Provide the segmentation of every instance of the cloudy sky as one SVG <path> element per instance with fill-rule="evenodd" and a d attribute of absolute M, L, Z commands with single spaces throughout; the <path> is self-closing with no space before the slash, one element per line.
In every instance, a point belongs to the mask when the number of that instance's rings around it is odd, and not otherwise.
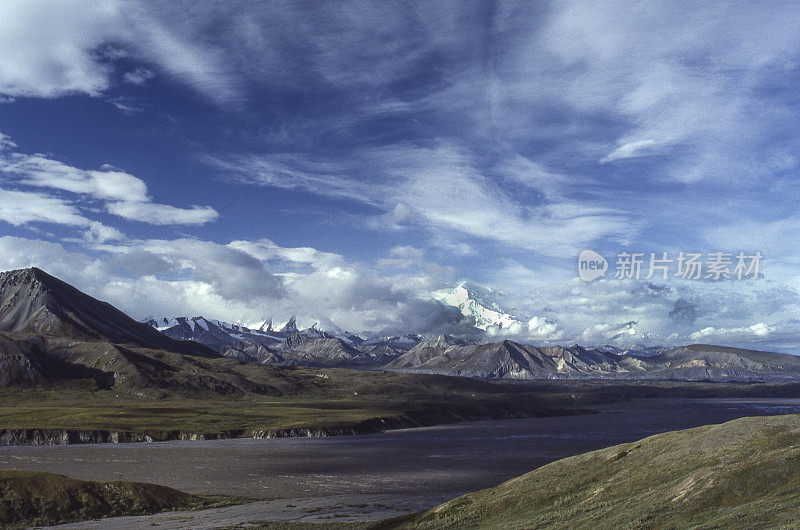
<path fill-rule="evenodd" d="M 798 159 L 800 152 L 800 6 L 795 2 L 356 2 L 5 1 L 0 13 L 0 270 L 36 265 L 140 318 L 150 315 L 198 315 L 248 323 L 269 318 L 327 319 L 351 331 L 443 331 L 454 323 L 431 294 L 464 281 L 492 289 L 493 300 L 528 324 L 518 337 L 538 342 L 599 344 L 617 336 L 633 342 L 668 343 L 708 342 L 795 351 L 800 343 L 800 231 Z M 726 280 L 667 278 L 614 279 L 615 260 L 619 253 L 762 253 L 760 279 Z M 587 283 L 577 277 L 577 255 L 591 248 L 610 260 L 606 277 Z"/>

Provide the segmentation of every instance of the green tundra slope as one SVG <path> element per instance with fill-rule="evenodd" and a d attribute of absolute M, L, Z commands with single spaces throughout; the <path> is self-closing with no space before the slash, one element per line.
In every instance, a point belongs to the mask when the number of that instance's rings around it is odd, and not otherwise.
<path fill-rule="evenodd" d="M 166 510 L 211 507 L 219 502 L 188 494 L 160 485 L 122 481 L 102 482 L 79 480 L 51 473 L 13 470 L 0 470 L 0 524 L 4 527 L 50 524 L 104 517 L 147 514 Z"/>
<path fill-rule="evenodd" d="M 797 528 L 800 524 L 800 415 L 740 419 L 723 424 L 667 433 L 557 461 L 493 488 L 466 495 L 387 527 L 400 528 L 744 528 L 762 527 Z"/>

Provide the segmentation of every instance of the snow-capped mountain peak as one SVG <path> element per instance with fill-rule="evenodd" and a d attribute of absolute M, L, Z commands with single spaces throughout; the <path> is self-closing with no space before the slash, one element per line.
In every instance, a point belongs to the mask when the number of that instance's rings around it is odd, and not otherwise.
<path fill-rule="evenodd" d="M 211 329 L 218 328 L 230 332 L 251 332 L 255 331 L 237 323 L 235 324 L 224 322 L 214 319 L 207 319 L 203 316 L 187 317 L 179 316 L 181 317 L 167 317 L 156 319 L 151 317 L 143 321 L 160 331 L 162 331 L 186 325 L 192 331 L 207 332 Z"/>
<path fill-rule="evenodd" d="M 199 316 L 190 318 L 181 316 L 181 317 L 157 319 L 150 317 L 145 322 L 168 336 L 177 340 L 193 340 L 220 351 L 233 344 L 239 344 L 239 348 L 254 344 L 270 349 L 289 340 L 340 339 L 352 348 L 364 342 L 359 336 L 345 331 L 326 319 L 320 319 L 308 328 L 300 329 L 297 323 L 297 318 L 293 316 L 277 330 L 272 327 L 272 319 L 247 327 L 238 323 L 232 324 Z"/>
<path fill-rule="evenodd" d="M 503 329 L 508 327 L 515 323 L 521 324 L 520 320 L 513 316 L 503 312 L 497 304 L 490 300 L 478 289 L 465 282 L 463 282 L 448 292 L 440 293 L 436 298 L 444 304 L 455 307 L 466 317 L 472 317 L 475 321 L 475 326 L 484 331 L 493 326 Z"/>

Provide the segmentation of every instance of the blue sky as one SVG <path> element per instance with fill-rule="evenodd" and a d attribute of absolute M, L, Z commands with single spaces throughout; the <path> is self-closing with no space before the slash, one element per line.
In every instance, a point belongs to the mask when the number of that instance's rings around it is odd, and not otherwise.
<path fill-rule="evenodd" d="M 0 269 L 38 265 L 141 318 L 151 314 L 190 314 L 251 323 L 267 317 L 325 319 L 350 330 L 443 331 L 452 323 L 431 296 L 464 280 L 494 290 L 493 299 L 529 325 L 514 336 L 536 342 L 602 343 L 615 336 L 640 342 L 712 342 L 795 351 L 798 342 L 798 197 L 800 10 L 795 3 L 684 2 L 396 2 L 75 2 L 6 1 L 0 13 Z M 739 282 L 614 280 L 611 274 L 590 284 L 577 279 L 576 258 L 582 248 L 595 249 L 612 261 L 618 252 L 762 252 L 763 279 Z"/>

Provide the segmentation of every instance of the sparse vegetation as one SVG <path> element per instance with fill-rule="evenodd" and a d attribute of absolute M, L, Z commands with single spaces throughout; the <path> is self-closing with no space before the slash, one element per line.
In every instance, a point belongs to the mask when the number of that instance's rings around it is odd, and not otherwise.
<path fill-rule="evenodd" d="M 7 527 L 54 524 L 80 520 L 117 516 L 149 514 L 167 510 L 201 508 L 222 505 L 224 501 L 210 499 L 188 494 L 160 485 L 124 481 L 102 482 L 79 480 L 51 473 L 13 470 L 0 470 L 0 524 Z"/>
<path fill-rule="evenodd" d="M 800 415 L 744 418 L 721 424 L 667 433 L 557 461 L 493 488 L 460 497 L 426 512 L 388 525 L 392 528 L 655 528 L 796 528 L 800 517 Z"/>

